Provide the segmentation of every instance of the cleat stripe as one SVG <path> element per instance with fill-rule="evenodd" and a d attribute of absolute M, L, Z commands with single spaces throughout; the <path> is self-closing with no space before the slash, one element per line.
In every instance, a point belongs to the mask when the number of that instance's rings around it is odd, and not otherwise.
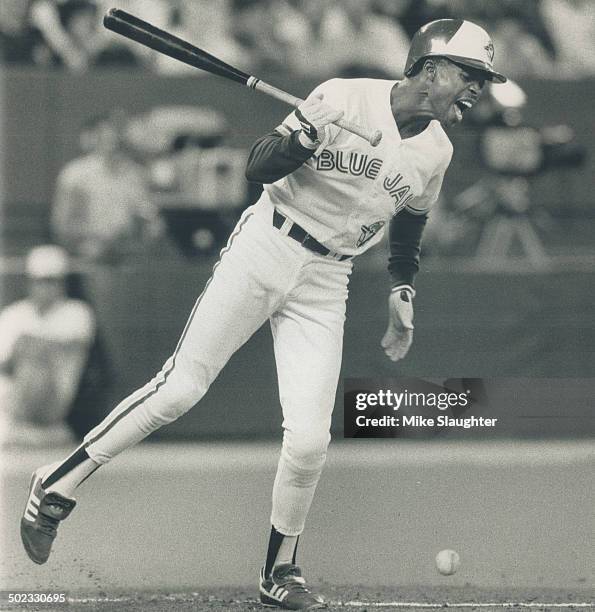
<path fill-rule="evenodd" d="M 34 494 L 36 493 L 31 492 L 30 497 L 30 501 L 35 502 L 38 507 L 40 503 L 40 499 Z"/>
<path fill-rule="evenodd" d="M 273 589 L 270 590 L 272 591 L 267 591 L 266 589 L 262 589 L 261 592 L 267 597 L 277 602 L 282 602 L 282 598 L 279 597 L 273 594 Z M 279 587 L 275 587 L 275 589 L 277 588 Z"/>
<path fill-rule="evenodd" d="M 29 500 L 29 504 L 36 509 L 39 509 L 39 504 L 34 501 L 35 500 L 31 500 L 33 499 Z"/>
<path fill-rule="evenodd" d="M 25 518 L 31 522 L 35 522 L 36 518 L 36 516 L 32 515 L 28 509 L 27 509 L 24 514 L 24 518 Z"/>
<path fill-rule="evenodd" d="M 284 588 L 282 594 L 280 594 L 280 599 L 281 603 L 288 595 L 290 593 L 286 590 Z"/>
<path fill-rule="evenodd" d="M 29 503 L 27 506 L 26 511 L 30 513 L 31 515 L 36 516 L 37 516 L 38 512 L 38 508 L 35 507 Z"/>

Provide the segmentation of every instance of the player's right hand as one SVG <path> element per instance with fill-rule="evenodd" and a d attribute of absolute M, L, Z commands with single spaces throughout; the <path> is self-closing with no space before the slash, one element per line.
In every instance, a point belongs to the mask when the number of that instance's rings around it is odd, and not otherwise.
<path fill-rule="evenodd" d="M 335 109 L 322 101 L 324 96 L 321 92 L 316 94 L 312 94 L 296 109 L 295 113 L 301 125 L 300 142 L 306 146 L 314 144 L 317 145 L 324 140 L 326 126 L 338 120 L 343 116 L 344 112 Z"/>
<path fill-rule="evenodd" d="M 383 338 L 382 337 L 381 345 L 388 357 L 395 362 L 405 357 L 412 343 L 413 335 L 413 298 L 415 294 L 414 290 L 408 285 L 394 287 L 389 297 L 389 319 L 387 329 Z"/>

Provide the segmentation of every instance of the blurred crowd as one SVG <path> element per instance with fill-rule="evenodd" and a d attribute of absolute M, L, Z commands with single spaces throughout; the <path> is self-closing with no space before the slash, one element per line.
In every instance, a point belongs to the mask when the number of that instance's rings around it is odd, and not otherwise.
<path fill-rule="evenodd" d="M 96 273 L 107 282 L 97 293 L 109 295 L 110 278 L 132 263 L 171 254 L 191 257 L 216 254 L 243 208 L 256 198 L 243 177 L 247 151 L 227 145 L 228 120 L 220 110 L 206 106 L 164 104 L 130 115 L 116 107 L 103 115 L 94 115 L 80 128 L 79 149 L 57 173 L 51 197 L 44 204 L 44 229 L 26 256 L 24 296 L 0 310 L 0 443 L 42 445 L 51 439 L 65 441 L 94 425 L 106 404 L 104 392 L 110 385 L 109 356 L 104 347 L 96 309 L 81 280 L 73 284 L 73 270 Z M 587 0 L 233 0 L 0 0 L 0 52 L 4 64 L 66 70 L 77 73 L 109 67 L 135 67 L 161 75 L 204 74 L 104 30 L 101 17 L 113 4 L 193 42 L 247 72 L 286 71 L 318 81 L 333 76 L 400 77 L 413 33 L 423 24 L 437 18 L 462 16 L 482 24 L 494 36 L 497 69 L 508 75 L 574 79 L 595 74 L 595 1 Z M 481 173 L 477 181 L 456 196 L 442 200 L 430 222 L 424 249 L 431 254 L 458 254 L 458 245 L 465 245 L 465 256 L 474 250 L 476 265 L 507 270 L 513 240 L 533 269 L 547 269 L 548 256 L 533 222 L 544 218 L 541 203 L 531 200 L 531 181 L 544 173 L 579 168 L 586 154 L 574 145 L 574 132 L 566 125 L 543 131 L 526 125 L 524 91 L 512 81 L 506 86 L 491 87 L 468 120 L 475 129 Z M 560 181 L 564 196 L 570 182 Z"/>
<path fill-rule="evenodd" d="M 545 78 L 575 78 L 595 74 L 595 3 L 589 0 L 398 0 L 118 0 L 117 6 L 193 42 L 230 63 L 250 72 L 262 73 L 267 70 L 290 70 L 296 74 L 322 78 L 330 76 L 379 76 L 398 77 L 402 70 L 411 36 L 423 24 L 436 18 L 465 17 L 483 25 L 492 35 L 497 52 L 496 61 L 499 70 L 513 77 L 529 75 Z M 0 49 L 4 63 L 63 67 L 78 72 L 105 66 L 137 66 L 163 74 L 177 74 L 191 69 L 178 62 L 151 52 L 101 28 L 102 15 L 115 4 L 112 0 L 1 0 L 0 5 Z"/>

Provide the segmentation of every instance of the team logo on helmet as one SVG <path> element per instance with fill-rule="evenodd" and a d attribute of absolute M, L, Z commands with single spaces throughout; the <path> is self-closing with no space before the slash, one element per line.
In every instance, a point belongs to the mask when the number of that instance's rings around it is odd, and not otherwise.
<path fill-rule="evenodd" d="M 484 48 L 486 51 L 489 58 L 490 63 L 493 62 L 494 56 L 494 47 L 492 42 L 490 41 Z"/>

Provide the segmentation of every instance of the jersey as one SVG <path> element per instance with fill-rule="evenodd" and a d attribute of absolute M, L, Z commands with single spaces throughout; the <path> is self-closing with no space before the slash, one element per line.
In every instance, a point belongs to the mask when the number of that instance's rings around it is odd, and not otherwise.
<path fill-rule="evenodd" d="M 131 161 L 126 159 L 120 161 L 114 169 L 108 168 L 105 162 L 98 155 L 90 154 L 71 161 L 61 172 L 58 178 L 57 196 L 53 213 L 52 222 L 57 235 L 68 234 L 69 231 L 75 231 L 89 238 L 110 239 L 122 234 L 131 234 L 134 230 L 136 217 L 151 219 L 156 215 L 156 211 L 150 200 L 144 174 L 141 168 Z"/>
<path fill-rule="evenodd" d="M 333 79 L 319 85 L 312 93 L 322 93 L 327 104 L 345 112 L 345 117 L 371 129 L 381 129 L 383 137 L 379 145 L 374 148 L 362 138 L 332 124 L 327 127 L 325 137 L 313 156 L 292 173 L 264 187 L 263 196 L 284 215 L 299 225 L 331 251 L 352 256 L 360 254 L 379 242 L 390 219 L 403 209 L 419 215 L 427 213 L 438 198 L 444 176 L 452 156 L 452 144 L 438 121 L 431 121 L 425 130 L 416 136 L 402 139 L 391 109 L 391 93 L 396 81 L 380 79 Z M 302 127 L 293 111 L 276 130 L 285 136 Z"/>
<path fill-rule="evenodd" d="M 58 302 L 45 312 L 41 314 L 30 300 L 24 299 L 7 306 L 0 314 L 0 364 L 9 364 L 15 376 L 36 369 L 40 360 L 35 346 L 31 355 L 29 351 L 19 356 L 18 345 L 19 339 L 25 337 L 31 339 L 55 343 L 52 349 L 53 359 L 45 363 L 54 387 L 57 401 L 54 407 L 47 403 L 46 410 L 55 410 L 54 419 L 64 418 L 67 409 L 77 387 L 87 351 L 95 332 L 95 318 L 91 307 L 83 301 L 68 299 Z M 47 414 L 46 419 L 51 420 Z"/>

